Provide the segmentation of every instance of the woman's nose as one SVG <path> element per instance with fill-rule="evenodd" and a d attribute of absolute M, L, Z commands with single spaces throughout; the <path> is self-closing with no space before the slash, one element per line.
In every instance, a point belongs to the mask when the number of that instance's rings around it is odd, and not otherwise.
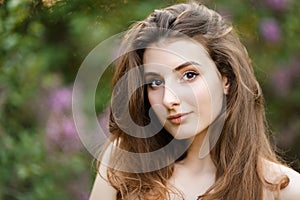
<path fill-rule="evenodd" d="M 164 92 L 163 101 L 164 107 L 165 105 L 168 109 L 172 109 L 176 106 L 180 105 L 180 101 L 178 97 L 174 91 L 174 90 L 166 86 L 165 85 Z"/>

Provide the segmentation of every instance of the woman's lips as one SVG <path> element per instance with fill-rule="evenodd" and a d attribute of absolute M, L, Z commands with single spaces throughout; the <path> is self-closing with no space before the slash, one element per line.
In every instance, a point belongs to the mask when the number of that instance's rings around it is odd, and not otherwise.
<path fill-rule="evenodd" d="M 191 112 L 187 112 L 189 113 L 181 113 L 168 116 L 167 119 L 173 124 L 179 125 L 179 124 L 183 123 Z"/>

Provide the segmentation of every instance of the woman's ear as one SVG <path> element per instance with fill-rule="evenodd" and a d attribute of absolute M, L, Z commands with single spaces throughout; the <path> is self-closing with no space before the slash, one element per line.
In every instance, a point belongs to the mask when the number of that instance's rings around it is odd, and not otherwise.
<path fill-rule="evenodd" d="M 226 96 L 229 92 L 230 84 L 230 83 L 229 79 L 225 76 L 224 75 L 222 79 L 223 83 L 223 91 Z"/>

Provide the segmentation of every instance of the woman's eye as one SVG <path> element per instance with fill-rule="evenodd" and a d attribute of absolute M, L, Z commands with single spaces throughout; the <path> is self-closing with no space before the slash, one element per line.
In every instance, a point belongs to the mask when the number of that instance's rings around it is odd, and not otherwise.
<path fill-rule="evenodd" d="M 163 81 L 159 79 L 152 79 L 154 80 L 150 80 L 148 84 L 151 88 L 159 87 L 159 86 L 163 85 Z"/>
<path fill-rule="evenodd" d="M 185 72 L 183 76 L 183 80 L 188 81 L 190 81 L 196 78 L 196 77 L 200 74 L 192 71 L 187 71 L 189 72 Z"/>

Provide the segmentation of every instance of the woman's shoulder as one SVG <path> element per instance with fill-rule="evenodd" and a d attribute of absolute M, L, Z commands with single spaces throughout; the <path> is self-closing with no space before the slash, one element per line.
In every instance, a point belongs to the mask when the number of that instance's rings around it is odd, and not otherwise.
<path fill-rule="evenodd" d="M 263 173 L 267 181 L 273 183 L 278 182 L 282 177 L 286 176 L 289 178 L 289 182 L 287 186 L 279 192 L 279 196 L 281 200 L 300 200 L 300 176 L 299 172 L 296 171 L 289 167 L 279 163 L 277 163 L 264 159 L 263 162 Z"/>
<path fill-rule="evenodd" d="M 90 196 L 89 200 L 97 200 L 102 199 L 111 200 L 115 200 L 117 195 L 117 191 L 116 190 L 109 182 L 107 174 L 107 166 L 105 160 L 107 161 L 108 160 L 110 155 L 109 152 L 111 151 L 112 147 L 110 144 L 104 151 L 101 161 L 100 161 L 97 173 L 92 190 Z"/>
<path fill-rule="evenodd" d="M 115 200 L 116 198 L 117 191 L 111 186 L 107 178 L 106 167 L 104 166 L 100 166 L 94 183 L 90 196 L 90 200 L 95 200 L 104 199 L 111 200 Z"/>
<path fill-rule="evenodd" d="M 290 168 L 283 165 L 277 164 L 279 169 L 289 178 L 289 183 L 286 188 L 282 189 L 280 193 L 280 199 L 285 200 L 283 199 L 292 200 L 300 200 L 300 174 L 296 171 Z"/>

